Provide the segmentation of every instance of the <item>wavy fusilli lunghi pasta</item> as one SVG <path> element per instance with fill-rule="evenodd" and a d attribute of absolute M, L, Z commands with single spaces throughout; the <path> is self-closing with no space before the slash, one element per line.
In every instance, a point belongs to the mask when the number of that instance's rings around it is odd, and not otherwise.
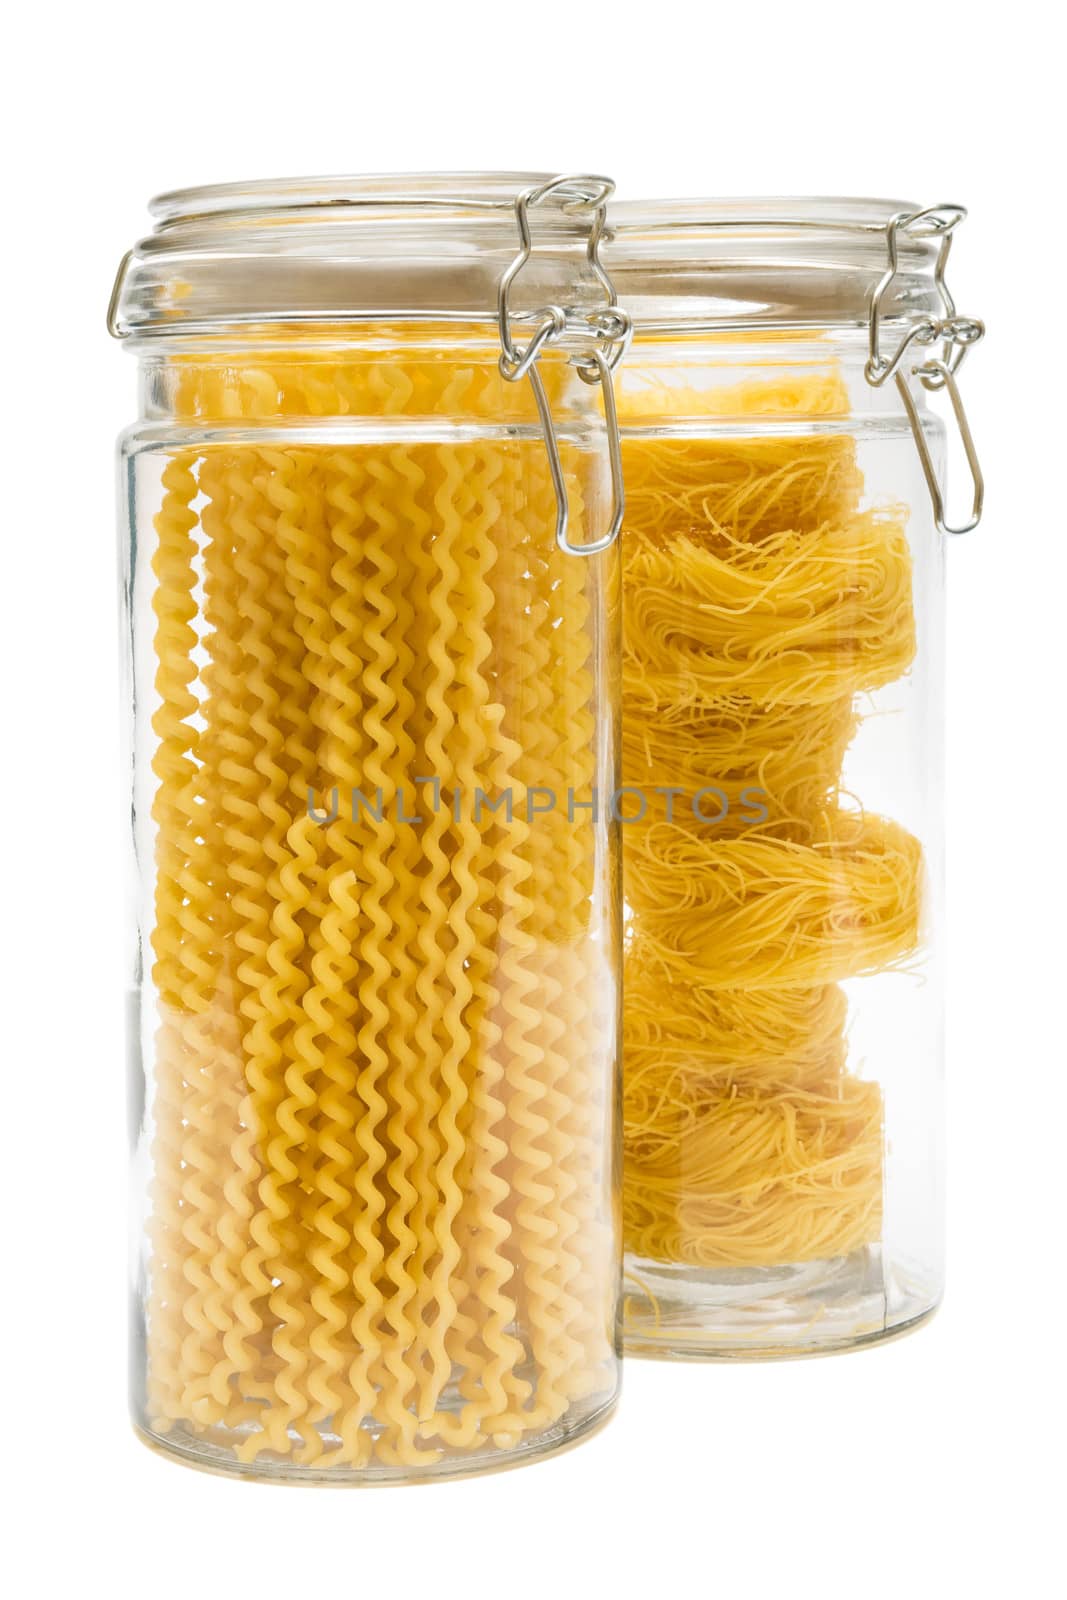
<path fill-rule="evenodd" d="M 588 808 L 600 774 L 597 699 L 608 561 L 567 558 L 554 546 L 555 499 L 540 440 L 527 429 L 494 430 L 504 392 L 490 352 L 464 363 L 434 348 L 297 358 L 284 347 L 234 366 L 232 355 L 165 359 L 160 377 L 180 418 L 268 425 L 235 441 L 218 431 L 165 463 L 152 560 L 155 624 L 153 977 L 159 1016 L 151 1074 L 152 1173 L 144 1425 L 188 1455 L 258 1470 L 408 1474 L 565 1436 L 614 1397 L 616 1249 L 611 1209 L 612 995 L 610 864 Z M 307 442 L 274 425 L 315 417 L 421 424 L 357 442 Z M 580 458 L 568 452 L 572 516 L 579 533 L 584 519 Z M 528 405 L 507 388 L 510 421 Z"/>
<path fill-rule="evenodd" d="M 916 949 L 924 867 L 919 843 L 897 823 L 866 812 L 842 787 L 842 764 L 861 717 L 861 696 L 906 674 L 915 650 L 911 564 L 902 511 L 862 509 L 855 440 L 839 426 L 811 425 L 847 412 L 847 395 L 832 373 L 723 384 L 706 392 L 654 381 L 622 397 L 628 521 L 624 536 L 624 783 L 646 795 L 645 807 L 623 829 L 628 918 L 624 992 L 624 1235 L 639 1286 L 643 1263 L 708 1268 L 785 1266 L 846 1253 L 877 1240 L 881 1228 L 883 1138 L 881 1091 L 848 1070 L 844 980 L 898 966 Z M 720 431 L 694 425 L 717 415 L 731 419 Z M 635 1294 L 631 1309 L 644 1326 L 648 1306 Z"/>

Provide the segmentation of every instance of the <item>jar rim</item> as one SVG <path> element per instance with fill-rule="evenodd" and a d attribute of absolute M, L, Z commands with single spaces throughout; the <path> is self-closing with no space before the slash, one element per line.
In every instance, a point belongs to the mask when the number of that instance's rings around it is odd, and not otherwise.
<path fill-rule="evenodd" d="M 619 237 L 638 232 L 685 229 L 706 229 L 710 232 L 749 231 L 804 232 L 810 229 L 829 230 L 867 235 L 873 232 L 884 234 L 887 224 L 895 215 L 916 213 L 920 207 L 904 199 L 815 195 L 805 196 L 686 197 L 617 201 L 610 208 L 610 228 Z M 927 230 L 930 237 L 938 231 L 933 221 Z M 942 208 L 956 212 L 963 209 L 955 206 Z"/>
<path fill-rule="evenodd" d="M 311 211 L 318 213 L 334 208 L 342 214 L 354 208 L 364 210 L 450 210 L 458 213 L 513 210 L 517 193 L 553 180 L 552 172 L 528 170 L 498 171 L 458 170 L 255 179 L 188 187 L 162 192 L 151 199 L 148 208 L 158 227 L 224 215 L 252 217 L 262 213 Z M 575 179 L 574 197 L 584 194 Z"/>

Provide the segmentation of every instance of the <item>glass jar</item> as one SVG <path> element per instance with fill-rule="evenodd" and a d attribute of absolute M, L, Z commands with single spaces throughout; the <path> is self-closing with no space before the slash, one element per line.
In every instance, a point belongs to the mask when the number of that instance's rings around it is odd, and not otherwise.
<path fill-rule="evenodd" d="M 623 539 L 624 1175 L 624 1331 L 627 1351 L 666 1357 L 754 1357 L 825 1351 L 876 1341 L 924 1320 L 942 1290 L 942 857 L 944 429 L 927 406 L 928 393 L 947 389 L 974 476 L 973 526 L 983 490 L 954 375 L 982 324 L 957 315 L 944 283 L 945 257 L 961 211 L 864 200 L 623 204 L 612 214 L 606 261 L 635 333 L 617 394 L 628 505 Z"/>
<path fill-rule="evenodd" d="M 122 262 L 108 324 L 139 356 L 141 419 L 121 440 L 136 892 L 133 1158 L 139 1209 L 133 1281 L 132 1405 L 143 1439 L 190 1464 L 263 1478 L 337 1482 L 434 1478 L 520 1462 L 577 1440 L 609 1415 L 618 1390 L 616 1049 L 620 931 L 616 825 L 598 798 L 616 785 L 618 495 L 599 397 L 622 343 L 597 251 L 609 183 L 504 175 L 257 184 L 183 192 L 154 202 L 155 231 Z"/>

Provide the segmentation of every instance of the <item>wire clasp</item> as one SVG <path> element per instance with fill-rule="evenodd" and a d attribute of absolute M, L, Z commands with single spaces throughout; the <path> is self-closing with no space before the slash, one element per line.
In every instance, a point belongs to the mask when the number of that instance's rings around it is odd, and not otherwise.
<path fill-rule="evenodd" d="M 870 386 L 879 387 L 893 376 L 912 429 L 933 506 L 936 527 L 944 534 L 957 535 L 972 531 L 980 522 L 984 497 L 984 480 L 956 377 L 968 350 L 982 339 L 986 330 L 982 321 L 958 314 L 944 277 L 955 228 L 967 216 L 964 207 L 945 203 L 912 213 L 897 213 L 886 225 L 887 268 L 871 294 L 869 325 L 869 352 L 864 374 Z M 899 271 L 900 236 L 940 239 L 933 281 L 941 303 L 941 317 L 923 316 L 906 331 L 890 357 L 881 351 L 882 304 Z M 916 377 L 927 392 L 947 390 L 972 480 L 972 506 L 968 521 L 952 527 L 945 521 L 945 499 L 910 383 Z M 912 365 L 904 360 L 910 350 L 940 346 L 940 351 Z"/>
<path fill-rule="evenodd" d="M 520 249 L 499 281 L 497 303 L 500 346 L 499 369 L 504 380 L 515 383 L 526 376 L 531 384 L 544 439 L 557 507 L 555 539 L 560 549 L 571 555 L 592 556 L 609 548 L 617 539 L 625 512 L 620 436 L 612 375 L 630 340 L 632 327 L 629 315 L 619 307 L 614 287 L 600 259 L 600 244 L 605 229 L 607 202 L 615 187 L 611 180 L 599 176 L 567 175 L 521 191 L 513 202 Z M 601 387 L 605 412 L 612 491 L 612 517 L 605 535 L 577 545 L 569 539 L 569 499 L 558 439 L 544 383 L 536 363 L 544 348 L 576 334 L 594 338 L 590 351 L 570 358 L 583 381 Z M 529 213 L 552 195 L 565 194 L 564 210 L 592 215 L 586 250 L 587 262 L 604 293 L 605 305 L 588 312 L 575 312 L 553 304 L 530 313 L 515 313 L 511 307 L 512 285 L 534 253 Z M 524 347 L 516 342 L 514 330 L 517 322 L 531 323 L 534 329 Z"/>

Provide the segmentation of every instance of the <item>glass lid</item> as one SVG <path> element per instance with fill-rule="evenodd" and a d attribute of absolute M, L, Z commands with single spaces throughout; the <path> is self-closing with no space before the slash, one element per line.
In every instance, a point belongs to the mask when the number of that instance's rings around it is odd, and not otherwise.
<path fill-rule="evenodd" d="M 123 336 L 172 335 L 293 322 L 343 323 L 354 320 L 494 320 L 498 282 L 517 248 L 515 201 L 523 192 L 554 181 L 553 174 L 532 172 L 487 172 L 321 177 L 224 184 L 164 193 L 149 204 L 155 228 L 127 254 L 117 282 L 108 323 Z M 586 259 L 591 211 L 611 194 L 609 179 L 577 177 L 554 189 L 537 208 L 537 254 L 517 291 L 519 309 L 551 302 L 580 308 L 599 303 L 603 291 Z"/>
<path fill-rule="evenodd" d="M 650 331 L 740 327 L 791 328 L 867 325 L 872 296 L 887 268 L 887 230 L 894 217 L 918 217 L 920 208 L 904 200 L 830 197 L 642 200 L 612 205 L 603 254 L 623 306 L 633 315 L 637 336 Z M 965 214 L 962 207 L 946 205 L 935 208 L 899 236 L 899 263 L 882 313 L 886 321 L 936 312 L 941 302 L 934 278 L 943 238 Z"/>

